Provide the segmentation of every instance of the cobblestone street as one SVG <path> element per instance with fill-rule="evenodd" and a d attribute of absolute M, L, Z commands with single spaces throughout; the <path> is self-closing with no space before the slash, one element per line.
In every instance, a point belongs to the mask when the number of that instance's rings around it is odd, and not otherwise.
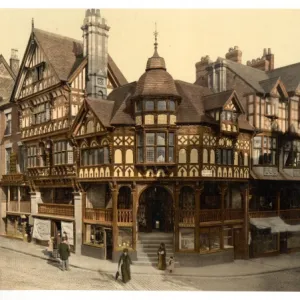
<path fill-rule="evenodd" d="M 128 290 L 161 291 L 165 290 L 174 291 L 266 291 L 300 291 L 299 283 L 300 277 L 300 269 L 257 275 L 234 277 L 220 277 L 210 278 L 182 276 L 171 276 L 168 274 L 132 274 L 132 281 L 125 285 L 120 280 L 115 281 L 112 273 L 108 273 L 84 270 L 77 268 L 73 268 L 68 272 L 63 272 L 59 269 L 59 265 L 55 263 L 5 249 L 0 249 L 0 288 L 3 290 L 36 290 L 40 289 L 63 290 Z"/>

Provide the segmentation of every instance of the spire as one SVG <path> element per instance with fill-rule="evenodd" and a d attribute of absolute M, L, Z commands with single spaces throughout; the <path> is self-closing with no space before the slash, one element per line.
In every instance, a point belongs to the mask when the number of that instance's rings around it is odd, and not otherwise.
<path fill-rule="evenodd" d="M 157 38 L 158 34 L 157 29 L 157 24 L 155 21 L 155 30 L 154 34 L 155 38 L 154 49 L 154 55 L 152 56 L 159 56 L 157 50 L 158 43 L 157 42 Z"/>

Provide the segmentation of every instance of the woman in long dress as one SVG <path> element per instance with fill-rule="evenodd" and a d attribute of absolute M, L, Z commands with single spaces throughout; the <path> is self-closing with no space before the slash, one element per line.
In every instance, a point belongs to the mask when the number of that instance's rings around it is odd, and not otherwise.
<path fill-rule="evenodd" d="M 118 265 L 118 269 L 120 269 L 120 265 L 121 267 L 122 280 L 125 284 L 126 283 L 131 280 L 131 275 L 130 266 L 132 263 L 130 256 L 128 254 L 128 250 L 126 247 L 123 251 L 122 255 L 120 257 Z"/>
<path fill-rule="evenodd" d="M 161 270 L 165 270 L 166 268 L 166 253 L 165 244 L 163 243 L 161 243 L 159 248 L 158 251 L 158 269 Z"/>

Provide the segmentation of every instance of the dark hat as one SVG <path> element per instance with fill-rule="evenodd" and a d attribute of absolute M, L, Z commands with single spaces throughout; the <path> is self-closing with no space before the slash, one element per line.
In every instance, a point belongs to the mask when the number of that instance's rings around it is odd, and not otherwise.
<path fill-rule="evenodd" d="M 125 248 L 123 250 L 124 254 L 126 251 L 128 254 L 128 250 L 129 249 Z"/>

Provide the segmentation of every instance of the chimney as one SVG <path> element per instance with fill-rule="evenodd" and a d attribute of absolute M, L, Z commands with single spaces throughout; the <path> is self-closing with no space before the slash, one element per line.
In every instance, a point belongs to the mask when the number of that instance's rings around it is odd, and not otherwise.
<path fill-rule="evenodd" d="M 263 56 L 260 58 L 254 59 L 251 61 L 247 61 L 247 65 L 257 69 L 259 69 L 263 71 L 270 71 L 274 69 L 274 56 L 271 52 L 271 50 L 269 47 L 268 50 L 265 48 L 263 50 Z"/>
<path fill-rule="evenodd" d="M 231 48 L 229 49 L 227 54 L 225 55 L 226 59 L 239 63 L 242 63 L 242 51 L 240 51 L 238 46 L 234 46 L 234 48 Z"/>
<path fill-rule="evenodd" d="M 207 69 L 206 71 L 207 66 L 208 66 L 213 62 L 209 59 L 211 58 L 207 55 L 208 56 L 201 57 L 201 60 L 195 64 L 196 70 L 196 82 L 199 78 L 203 77 L 203 79 L 205 78 L 207 74 Z M 207 83 L 207 80 L 206 81 Z"/>
<path fill-rule="evenodd" d="M 107 95 L 107 75 L 108 53 L 108 32 L 110 28 L 108 27 L 104 18 L 101 18 L 99 9 L 87 9 L 86 12 L 82 28 L 83 32 L 83 55 L 88 57 L 87 75 L 86 90 L 88 96 L 91 97 L 101 99 L 106 99 Z"/>
<path fill-rule="evenodd" d="M 273 70 L 274 68 L 274 54 L 271 53 L 271 48 L 268 48 L 268 54 L 265 55 L 266 59 L 269 63 L 269 71 Z"/>
<path fill-rule="evenodd" d="M 18 56 L 18 50 L 16 49 L 11 49 L 11 50 L 10 67 L 12 71 L 15 75 L 16 76 L 17 76 L 19 69 L 19 61 L 20 63 Z"/>

